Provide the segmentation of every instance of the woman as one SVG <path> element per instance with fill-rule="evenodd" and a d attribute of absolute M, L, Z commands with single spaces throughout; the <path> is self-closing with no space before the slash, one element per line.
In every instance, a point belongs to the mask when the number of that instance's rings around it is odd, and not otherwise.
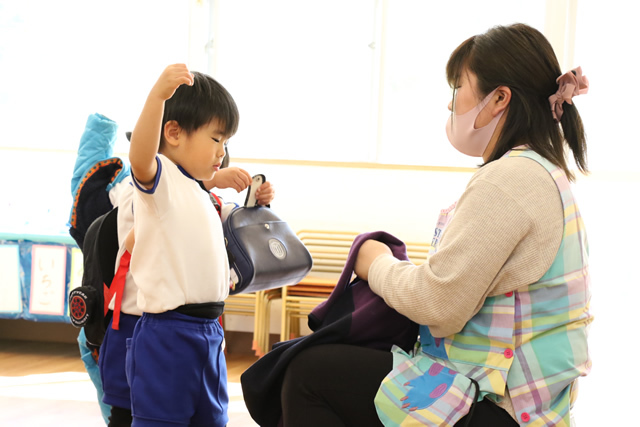
<path fill-rule="evenodd" d="M 586 233 L 569 187 L 573 177 L 564 154 L 569 150 L 580 172 L 587 172 L 585 130 L 571 97 L 586 92 L 589 84 L 579 68 L 563 75 L 551 46 L 541 33 L 525 24 L 496 27 L 463 42 L 451 55 L 446 68 L 448 80 L 454 91 L 447 134 L 453 147 L 468 155 L 484 158 L 484 165 L 476 172 L 456 204 L 441 212 L 433 242 L 435 251 L 421 267 L 395 259 L 386 245 L 372 239 L 364 243 L 359 251 L 355 270 L 388 305 L 420 324 L 420 344 L 410 355 L 400 350 L 387 352 L 345 345 L 315 346 L 298 355 L 290 364 L 282 387 L 283 426 L 373 425 L 568 426 L 578 378 L 590 372 L 586 327 L 591 322 Z"/>

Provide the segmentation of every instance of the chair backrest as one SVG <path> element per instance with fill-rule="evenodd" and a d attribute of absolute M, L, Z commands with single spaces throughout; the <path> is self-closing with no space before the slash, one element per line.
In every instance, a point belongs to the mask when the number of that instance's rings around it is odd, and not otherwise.
<path fill-rule="evenodd" d="M 300 239 L 308 249 L 313 259 L 313 266 L 308 276 L 331 279 L 338 279 L 344 268 L 352 243 L 359 233 L 348 231 L 320 230 L 300 230 L 297 234 Z"/>
<path fill-rule="evenodd" d="M 430 244 L 419 242 L 405 242 L 407 250 L 407 254 L 412 263 L 416 265 L 420 265 L 426 262 L 431 246 Z"/>
<path fill-rule="evenodd" d="M 307 277 L 321 278 L 326 279 L 338 279 L 344 268 L 351 247 L 354 240 L 360 233 L 351 231 L 319 230 L 300 230 L 297 234 L 300 239 L 308 249 L 313 259 L 313 266 Z M 426 262 L 431 246 L 427 243 L 419 242 L 405 242 L 409 259 L 416 265 L 420 265 Z"/>

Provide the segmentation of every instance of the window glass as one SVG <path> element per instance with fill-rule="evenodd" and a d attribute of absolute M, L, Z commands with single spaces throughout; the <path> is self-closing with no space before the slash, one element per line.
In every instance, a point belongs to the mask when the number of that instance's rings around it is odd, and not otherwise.
<path fill-rule="evenodd" d="M 445 67 L 451 53 L 466 38 L 484 32 L 494 25 L 507 25 L 517 22 L 527 23 L 540 31 L 544 31 L 545 2 L 502 0 L 487 2 L 465 0 L 453 2 L 438 2 L 416 0 L 388 1 L 386 8 L 384 66 L 382 88 L 381 142 L 378 162 L 386 163 L 414 164 L 475 167 L 482 160 L 463 155 L 451 147 L 446 136 L 445 126 L 449 113 L 447 107 L 453 95 L 446 80 Z"/>
<path fill-rule="evenodd" d="M 151 87 L 165 66 L 174 62 L 186 62 L 188 58 L 189 28 L 189 4 L 181 0 L 114 0 L 107 3 L 82 0 L 37 1 L 5 0 L 0 3 L 0 80 L 0 116 L 6 125 L 0 146 L 9 147 L 75 150 L 89 114 L 98 112 L 116 121 L 123 131 L 131 130 Z"/>
<path fill-rule="evenodd" d="M 0 87 L 0 113 L 5 121 L 12 124 L 0 146 L 75 150 L 87 116 L 97 111 L 119 122 L 122 133 L 132 129 L 151 86 L 167 63 L 185 62 L 212 74 L 231 92 L 238 104 L 241 116 L 240 129 L 229 146 L 235 157 L 274 159 L 347 161 L 456 166 L 476 166 L 479 160 L 465 156 L 449 146 L 444 129 L 451 93 L 445 79 L 444 67 L 451 51 L 467 37 L 487 30 L 491 25 L 525 22 L 543 31 L 546 3 L 517 0 L 430 2 L 419 0 L 386 1 L 372 0 L 302 2 L 294 0 L 224 0 L 199 2 L 178 0 L 113 0 L 108 6 L 83 0 L 35 1 L 6 0 L 0 3 L 0 76 L 5 84 Z M 115 149 L 125 153 L 129 147 L 122 137 Z M 208 33 L 202 27 L 212 25 Z"/>
<path fill-rule="evenodd" d="M 375 148 L 371 142 L 373 51 L 375 2 L 370 0 L 345 1 L 341 0 L 307 1 L 292 0 L 254 1 L 220 0 L 216 4 L 215 35 L 215 68 L 212 73 L 233 95 L 240 111 L 240 129 L 230 142 L 230 151 L 237 157 L 331 161 L 351 161 L 372 159 L 371 150 Z"/>
<path fill-rule="evenodd" d="M 635 46 L 638 39 L 637 28 L 637 15 L 633 13 L 625 13 L 626 2 L 612 2 L 617 7 L 600 7 L 600 3 L 580 2 L 577 9 L 575 53 L 574 66 L 581 66 L 584 75 L 589 79 L 590 85 L 588 94 L 575 99 L 585 127 L 587 138 L 589 169 L 595 172 L 601 170 L 638 173 L 640 169 L 637 163 L 640 156 L 640 138 L 633 125 L 638 122 L 635 102 L 635 74 L 638 62 L 637 55 L 631 46 Z"/>

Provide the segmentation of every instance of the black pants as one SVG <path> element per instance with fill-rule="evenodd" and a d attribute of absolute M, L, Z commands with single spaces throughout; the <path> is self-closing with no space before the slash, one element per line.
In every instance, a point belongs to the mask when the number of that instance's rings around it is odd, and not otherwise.
<path fill-rule="evenodd" d="M 374 399 L 382 379 L 392 370 L 392 356 L 391 352 L 339 344 L 314 346 L 302 352 L 292 360 L 285 375 L 281 393 L 284 427 L 297 427 L 382 426 L 375 409 Z M 515 420 L 504 410 L 487 399 L 477 403 L 468 426 L 473 427 L 504 427 L 518 426 Z M 465 416 L 455 426 L 465 426 L 469 417 Z"/>

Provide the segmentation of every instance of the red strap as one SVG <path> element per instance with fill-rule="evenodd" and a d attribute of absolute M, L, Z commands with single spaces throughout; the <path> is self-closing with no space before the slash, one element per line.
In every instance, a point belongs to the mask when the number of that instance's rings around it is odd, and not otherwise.
<path fill-rule="evenodd" d="M 222 210 L 222 201 L 217 195 L 212 192 L 209 192 L 211 200 L 213 203 L 219 216 L 221 217 L 222 215 L 221 208 Z"/>
<path fill-rule="evenodd" d="M 119 330 L 120 311 L 123 293 L 126 280 L 126 276 L 129 269 L 131 255 L 126 249 L 120 260 L 120 264 L 113 278 L 111 286 L 111 294 L 115 294 L 115 301 L 112 326 L 113 330 Z"/>
<path fill-rule="evenodd" d="M 111 289 L 104 283 L 103 284 L 103 292 L 104 296 L 103 307 L 103 314 L 105 317 L 108 312 L 110 302 L 113 296 L 113 293 Z"/>

